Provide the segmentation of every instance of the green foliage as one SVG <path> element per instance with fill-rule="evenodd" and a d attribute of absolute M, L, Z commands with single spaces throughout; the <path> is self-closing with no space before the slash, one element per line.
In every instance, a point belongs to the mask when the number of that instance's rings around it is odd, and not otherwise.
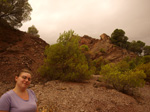
<path fill-rule="evenodd" d="M 116 64 L 118 65 L 116 65 L 118 69 L 121 73 L 123 73 L 130 70 L 130 65 L 125 61 L 120 61 L 120 62 Z"/>
<path fill-rule="evenodd" d="M 145 46 L 144 49 L 144 55 L 147 56 L 145 55 L 150 55 L 150 46 Z"/>
<path fill-rule="evenodd" d="M 60 36 L 56 44 L 49 46 L 46 48 L 45 53 L 47 57 L 44 64 L 40 69 L 40 73 L 44 76 L 46 76 L 50 79 L 59 79 L 63 81 L 81 81 L 90 78 L 91 72 L 89 69 L 88 63 L 85 56 L 79 47 L 79 40 L 80 38 L 76 35 L 74 35 L 74 31 L 70 30 L 67 32 L 62 33 L 64 34 L 60 34 Z"/>
<path fill-rule="evenodd" d="M 139 40 L 137 41 L 133 40 L 132 42 L 128 42 L 128 38 L 129 37 L 125 36 L 125 32 L 121 29 L 118 29 L 114 30 L 115 31 L 111 34 L 111 38 L 110 38 L 112 43 L 120 47 L 124 48 L 133 52 L 139 55 L 141 55 L 141 54 L 144 49 L 144 55 L 149 55 L 150 53 L 150 47 L 149 46 L 145 46 L 145 43 Z"/>
<path fill-rule="evenodd" d="M 133 69 L 140 65 L 150 63 L 150 55 L 145 55 L 147 56 L 138 56 L 135 58 L 133 58 L 127 57 L 122 60 L 125 61 L 129 64 L 129 69 Z"/>
<path fill-rule="evenodd" d="M 100 74 L 103 75 L 103 79 L 109 84 L 113 85 L 113 87 L 117 90 L 125 93 L 129 91 L 129 89 L 134 88 L 140 87 L 144 86 L 145 82 L 144 80 L 146 77 L 145 73 L 141 70 L 129 70 L 129 64 L 128 66 L 126 61 L 116 64 L 108 64 L 102 67 Z M 126 67 L 124 68 L 121 67 Z"/>
<path fill-rule="evenodd" d="M 6 21 L 8 24 L 9 22 L 9 25 L 15 28 L 20 27 L 22 26 L 22 22 L 32 19 L 30 17 L 30 13 L 32 10 L 32 9 L 29 3 L 28 4 L 28 0 L 0 0 L 0 19 L 2 19 Z"/>
<path fill-rule="evenodd" d="M 111 34 L 111 38 L 110 38 L 112 43 L 118 46 L 123 48 L 127 48 L 127 42 L 128 38 L 129 37 L 125 36 L 125 32 L 121 29 L 118 29 L 114 30 L 115 31 Z"/>
<path fill-rule="evenodd" d="M 89 49 L 87 45 L 82 45 L 81 44 L 80 49 L 84 54 L 88 63 L 89 69 L 90 69 L 92 73 L 94 73 L 96 69 L 93 65 L 93 61 L 90 57 L 90 53 L 89 52 L 88 53 Z"/>
<path fill-rule="evenodd" d="M 141 41 L 133 41 L 129 44 L 129 48 L 128 49 L 133 52 L 139 54 L 137 55 L 141 55 L 142 52 L 145 45 L 145 43 Z"/>
<path fill-rule="evenodd" d="M 81 45 L 80 48 L 83 52 L 89 51 L 89 49 L 87 45 Z"/>
<path fill-rule="evenodd" d="M 28 33 L 34 36 L 39 37 L 40 37 L 38 33 L 39 32 L 35 26 L 33 24 L 30 28 L 29 26 L 27 33 Z"/>
<path fill-rule="evenodd" d="M 137 67 L 135 66 L 137 66 L 144 63 L 143 58 L 144 57 L 138 56 L 135 58 L 133 58 L 127 57 L 122 60 L 125 61 L 129 64 L 129 69 L 133 69 Z"/>
<path fill-rule="evenodd" d="M 149 82 L 150 82 L 150 63 L 145 63 L 147 64 L 142 64 L 136 67 L 137 70 L 143 70 L 146 75 L 146 76 L 145 80 Z"/>
<path fill-rule="evenodd" d="M 143 63 L 146 64 L 146 63 L 150 63 L 150 55 L 145 55 L 147 56 L 143 56 L 143 57 L 142 60 L 143 58 Z"/>
<path fill-rule="evenodd" d="M 94 60 L 92 64 L 95 68 L 95 74 L 99 74 L 100 71 L 102 66 L 103 66 L 109 62 L 101 57 L 99 58 Z"/>

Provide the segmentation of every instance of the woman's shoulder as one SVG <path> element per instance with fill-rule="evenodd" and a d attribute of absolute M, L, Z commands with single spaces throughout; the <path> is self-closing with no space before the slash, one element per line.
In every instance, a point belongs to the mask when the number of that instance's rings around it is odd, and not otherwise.
<path fill-rule="evenodd" d="M 10 90 L 8 91 L 1 96 L 0 99 L 0 103 L 2 101 L 3 103 L 3 100 L 7 100 L 10 101 L 11 97 L 12 95 L 13 97 L 13 90 Z"/>
<path fill-rule="evenodd" d="M 12 89 L 6 92 L 8 94 L 13 94 L 14 92 Z"/>
<path fill-rule="evenodd" d="M 13 94 L 13 90 L 10 90 L 6 92 L 1 96 L 9 96 Z"/>

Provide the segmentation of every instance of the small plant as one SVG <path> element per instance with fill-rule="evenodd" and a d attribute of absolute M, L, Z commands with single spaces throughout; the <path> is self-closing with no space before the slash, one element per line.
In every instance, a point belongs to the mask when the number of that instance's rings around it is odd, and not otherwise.
<path fill-rule="evenodd" d="M 81 50 L 85 52 L 85 51 L 89 51 L 89 49 L 87 45 L 81 45 L 80 48 Z"/>

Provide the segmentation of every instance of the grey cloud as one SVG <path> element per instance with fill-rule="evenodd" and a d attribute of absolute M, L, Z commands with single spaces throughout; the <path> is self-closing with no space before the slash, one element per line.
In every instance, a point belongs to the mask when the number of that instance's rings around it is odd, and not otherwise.
<path fill-rule="evenodd" d="M 27 31 L 27 28 L 32 25 L 35 25 L 39 31 L 40 37 L 46 41 L 51 44 L 55 43 L 59 36 L 59 34 L 70 29 L 74 30 L 75 32 L 81 36 L 86 35 L 88 35 L 94 38 L 99 38 L 99 34 L 105 33 L 109 35 L 117 28 L 122 29 L 126 32 L 126 36 L 128 36 L 130 41 L 135 40 L 140 40 L 146 42 L 146 44 L 150 45 L 150 12 L 149 14 L 150 9 L 149 4 L 150 4 L 150 0 L 81 0 L 74 0 L 70 1 L 66 0 L 44 0 L 44 2 L 40 0 L 38 1 L 33 0 L 29 0 L 30 3 L 33 8 L 33 11 L 31 16 L 32 20 L 23 24 L 25 25 L 20 29 L 26 31 Z"/>

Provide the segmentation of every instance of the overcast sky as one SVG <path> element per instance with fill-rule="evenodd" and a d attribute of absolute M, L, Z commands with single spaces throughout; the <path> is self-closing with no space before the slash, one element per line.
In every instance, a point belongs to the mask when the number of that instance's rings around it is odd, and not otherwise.
<path fill-rule="evenodd" d="M 80 36 L 86 35 L 90 36 L 94 38 L 100 38 L 99 36 L 103 33 L 105 33 L 110 36 L 113 31 L 118 28 L 124 30 L 126 34 L 125 34 L 129 39 L 129 41 L 136 40 L 140 40 L 144 42 L 148 45 L 150 45 L 150 0 L 29 0 L 29 2 L 33 10 L 31 14 L 31 18 L 33 18 L 29 21 L 24 23 L 20 30 L 25 31 L 27 31 L 28 27 L 35 25 L 35 27 L 39 30 L 39 34 L 41 38 L 50 44 L 54 44 L 59 37 L 60 33 L 62 33 L 71 29 L 75 31 L 75 33 L 79 35 Z"/>

